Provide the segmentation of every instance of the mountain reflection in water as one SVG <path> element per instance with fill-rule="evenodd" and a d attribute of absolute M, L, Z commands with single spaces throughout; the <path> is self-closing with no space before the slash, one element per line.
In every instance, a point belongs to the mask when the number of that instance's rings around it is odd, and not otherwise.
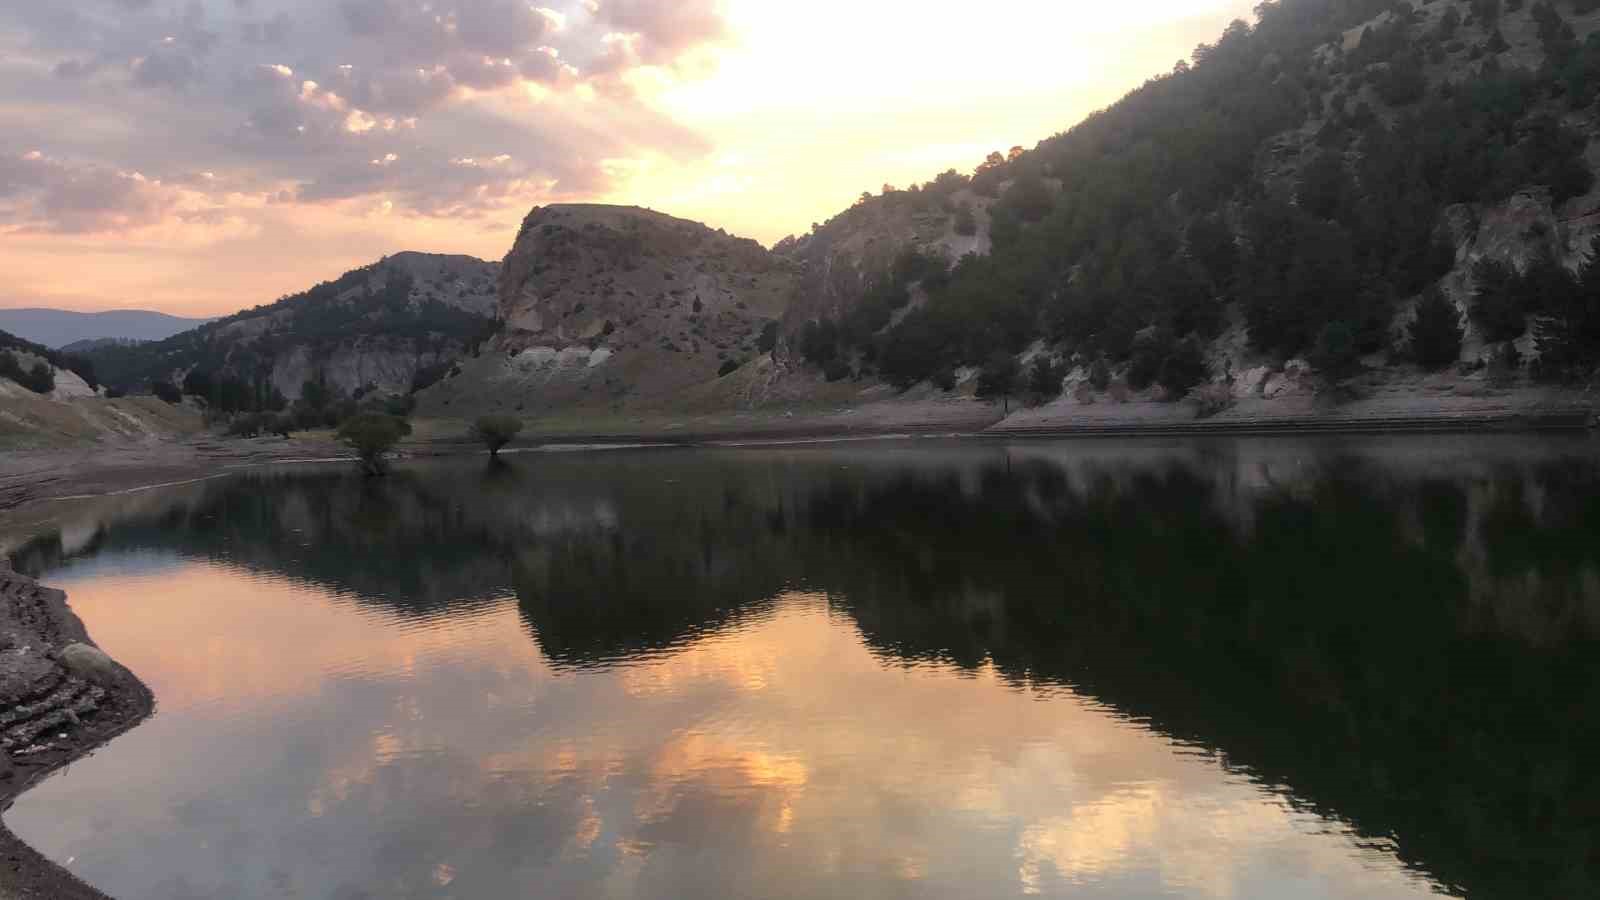
<path fill-rule="evenodd" d="M 152 684 L 159 716 L 25 797 L 6 820 L 23 837 L 118 897 L 245 896 L 996 896 L 1417 897 L 1437 888 L 1475 898 L 1600 896 L 1600 711 L 1600 460 L 1591 441 L 1408 440 L 1032 444 L 883 444 L 796 449 L 643 451 L 412 466 L 373 482 L 336 468 L 258 472 L 126 500 L 18 549 L 15 563 L 66 588 L 99 642 Z"/>

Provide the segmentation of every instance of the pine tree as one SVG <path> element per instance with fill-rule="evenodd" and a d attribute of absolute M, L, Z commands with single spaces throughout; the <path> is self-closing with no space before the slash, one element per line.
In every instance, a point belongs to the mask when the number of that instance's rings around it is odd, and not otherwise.
<path fill-rule="evenodd" d="M 1459 359 L 1463 334 L 1459 313 L 1454 305 L 1438 287 L 1431 287 L 1417 306 L 1415 317 L 1408 328 L 1411 353 L 1420 365 L 1431 371 L 1446 367 Z"/>

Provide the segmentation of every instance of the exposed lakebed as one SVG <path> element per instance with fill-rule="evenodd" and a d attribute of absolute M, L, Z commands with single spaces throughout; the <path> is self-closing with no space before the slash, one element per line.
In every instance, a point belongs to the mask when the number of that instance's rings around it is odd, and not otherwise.
<path fill-rule="evenodd" d="M 64 589 L 98 644 L 146 681 L 159 699 L 155 717 L 22 797 L 5 820 L 20 837 L 114 897 L 1124 897 L 1348 898 L 1593 896 L 1600 882 L 1600 706 L 1600 454 L 1591 439 L 1442 438 L 1139 442 L 878 442 L 791 448 L 614 451 L 401 465 L 392 478 L 367 482 L 341 466 L 256 471 L 166 490 L 28 543 L 13 556 L 18 567 Z"/>

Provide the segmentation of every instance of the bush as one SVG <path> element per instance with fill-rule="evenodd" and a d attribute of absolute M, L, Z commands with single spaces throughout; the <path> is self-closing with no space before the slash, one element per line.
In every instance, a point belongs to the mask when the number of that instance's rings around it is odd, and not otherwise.
<path fill-rule="evenodd" d="M 742 366 L 739 362 L 730 359 L 726 361 L 719 367 L 718 376 L 720 378 L 724 377 L 738 370 Z"/>
<path fill-rule="evenodd" d="M 1103 358 L 1099 358 L 1091 365 L 1088 375 L 1089 384 L 1097 391 L 1103 392 L 1110 386 L 1112 375 L 1109 365 Z"/>
<path fill-rule="evenodd" d="M 1429 289 L 1417 308 L 1415 317 L 1408 328 L 1411 353 L 1418 363 L 1430 371 L 1439 370 L 1457 361 L 1461 351 L 1463 332 L 1458 311 L 1438 287 Z"/>
<path fill-rule="evenodd" d="M 1209 372 L 1200 343 L 1192 338 L 1177 343 L 1164 361 L 1157 380 L 1168 393 L 1169 398 L 1175 401 L 1181 399 L 1193 388 L 1206 380 Z"/>
<path fill-rule="evenodd" d="M 1064 373 L 1049 357 L 1041 356 L 1034 361 L 1029 373 L 1029 391 L 1042 401 L 1049 401 L 1062 394 Z"/>
<path fill-rule="evenodd" d="M 48 363 L 38 362 L 28 371 L 28 379 L 23 385 L 40 394 L 47 394 L 54 390 L 55 386 L 54 371 Z"/>
<path fill-rule="evenodd" d="M 1319 333 L 1309 360 L 1314 368 L 1333 381 L 1341 381 L 1353 375 L 1358 367 L 1360 353 L 1355 331 L 1348 323 L 1334 322 L 1325 326 Z"/>
<path fill-rule="evenodd" d="M 366 475 L 381 476 L 387 473 L 387 455 L 400 440 L 412 433 L 411 423 L 399 418 L 381 413 L 363 413 L 345 420 L 338 430 L 337 438 L 357 452 Z"/>
<path fill-rule="evenodd" d="M 1002 351 L 992 355 L 983 367 L 979 377 L 977 395 L 984 398 L 1009 397 L 1015 390 L 1019 374 L 1017 360 L 1011 355 Z"/>
<path fill-rule="evenodd" d="M 779 322 L 771 320 L 764 325 L 757 342 L 757 350 L 762 353 L 770 353 L 776 348 L 779 335 Z"/>
<path fill-rule="evenodd" d="M 827 382 L 836 382 L 850 377 L 852 373 L 850 365 L 841 359 L 831 359 L 824 364 L 824 374 Z"/>
<path fill-rule="evenodd" d="M 978 225 L 975 215 L 970 207 L 964 204 L 957 209 L 954 219 L 954 230 L 956 234 L 968 237 L 975 236 L 978 232 Z"/>
<path fill-rule="evenodd" d="M 1483 260 L 1473 268 L 1474 298 L 1471 315 L 1481 330 L 1486 341 L 1495 342 L 1510 340 L 1519 336 L 1526 330 L 1526 313 L 1521 303 L 1519 275 L 1513 268 L 1497 261 Z"/>
<path fill-rule="evenodd" d="M 48 394 L 55 388 L 54 372 L 48 364 L 41 362 L 24 371 L 16 356 L 10 353 L 0 354 L 0 377 L 8 378 L 20 385 L 38 394 Z"/>
<path fill-rule="evenodd" d="M 254 438 L 261 434 L 267 417 L 255 414 L 242 414 L 233 418 L 226 430 L 226 434 L 231 437 Z"/>
<path fill-rule="evenodd" d="M 151 393 L 161 400 L 171 405 L 179 405 L 182 401 L 182 395 L 180 389 L 169 381 L 157 379 L 151 382 Z"/>
<path fill-rule="evenodd" d="M 469 431 L 472 438 L 484 444 L 492 456 L 497 456 L 501 449 L 512 441 L 524 429 L 524 422 L 516 417 L 491 415 L 478 418 Z"/>

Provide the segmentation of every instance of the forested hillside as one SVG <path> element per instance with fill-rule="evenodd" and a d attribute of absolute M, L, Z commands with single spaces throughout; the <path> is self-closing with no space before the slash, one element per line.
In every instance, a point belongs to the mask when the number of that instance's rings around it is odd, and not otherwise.
<path fill-rule="evenodd" d="M 76 356 L 61 353 L 18 337 L 8 332 L 0 331 L 0 378 L 6 378 L 36 393 L 48 395 L 55 387 L 55 370 L 67 370 L 79 375 L 90 388 L 98 388 L 95 368 L 89 360 Z"/>
<path fill-rule="evenodd" d="M 1207 379 L 1228 377 L 1216 340 L 1227 332 L 1246 334 L 1248 351 L 1270 361 L 1303 357 L 1334 379 L 1360 371 L 1363 360 L 1431 368 L 1495 364 L 1551 381 L 1586 378 L 1600 360 L 1600 269 L 1590 267 L 1588 196 L 1595 182 L 1587 155 L 1600 91 L 1600 4 L 1590 0 L 1430 0 L 1281 0 L 1260 5 L 1254 26 L 1241 22 L 1120 102 L 1030 150 L 992 155 L 970 178 L 951 172 L 928 184 L 869 198 L 809 235 L 777 249 L 802 257 L 824 237 L 897 206 L 949 222 L 950 234 L 975 234 L 981 224 L 989 249 L 930 269 L 925 240 L 863 277 L 854 303 L 824 307 L 791 326 L 790 345 L 833 377 L 876 376 L 903 387 L 926 379 L 948 383 L 959 366 L 985 366 L 1009 383 L 1016 356 L 1040 340 L 1049 349 L 1040 384 L 1058 391 L 1066 366 L 1092 371 L 1101 388 L 1114 370 L 1136 391 L 1158 383 L 1176 398 Z M 1471 250 L 1486 208 L 1522 194 L 1555 213 L 1488 258 Z M 1462 355 L 1463 332 L 1485 347 L 1483 359 Z"/>
<path fill-rule="evenodd" d="M 495 329 L 495 288 L 498 266 L 471 258 L 404 253 L 351 272 L 299 294 L 223 318 L 159 342 L 100 346 L 89 352 L 105 382 L 120 390 L 161 393 L 175 399 L 180 392 L 202 398 L 212 410 L 228 413 L 283 409 L 289 402 L 307 397 L 314 405 L 371 394 L 402 395 L 443 374 L 455 360 L 476 348 Z"/>

